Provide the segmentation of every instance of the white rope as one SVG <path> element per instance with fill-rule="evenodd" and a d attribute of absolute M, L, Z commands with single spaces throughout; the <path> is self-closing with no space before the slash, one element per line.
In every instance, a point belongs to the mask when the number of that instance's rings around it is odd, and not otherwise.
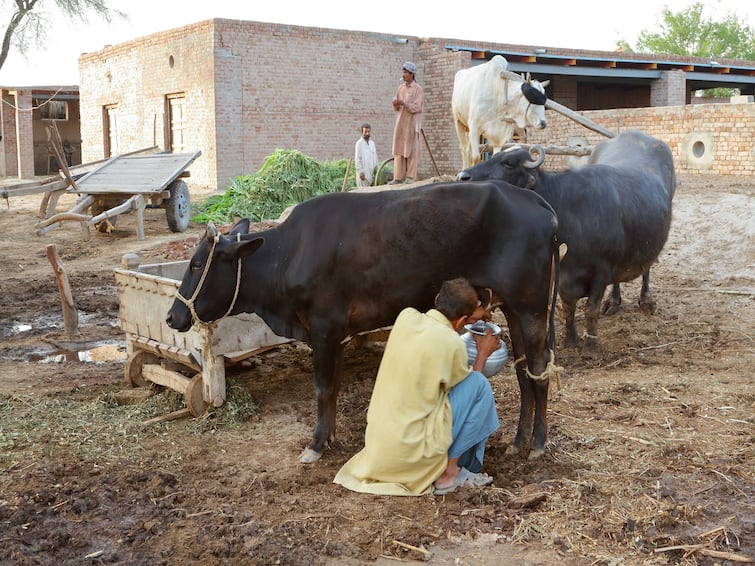
<path fill-rule="evenodd" d="M 539 375 L 533 375 L 525 364 L 524 368 L 527 376 L 534 381 L 544 381 L 553 377 L 556 382 L 557 388 L 560 392 L 561 386 L 560 376 L 564 369 L 562 366 L 555 365 L 555 355 L 553 350 L 549 350 L 550 354 L 550 358 L 543 372 Z M 522 362 L 526 362 L 526 356 L 524 354 L 513 363 L 515 370 Z"/>

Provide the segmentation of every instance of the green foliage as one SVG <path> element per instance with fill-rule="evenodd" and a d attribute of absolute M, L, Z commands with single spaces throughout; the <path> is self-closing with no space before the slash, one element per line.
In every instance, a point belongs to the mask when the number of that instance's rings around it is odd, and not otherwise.
<path fill-rule="evenodd" d="M 84 24 L 88 23 L 88 14 L 93 13 L 108 23 L 116 18 L 129 19 L 123 12 L 109 8 L 105 0 L 13 0 L 9 16 L 5 9 L 4 2 L 0 2 L 3 13 L 3 22 L 5 28 L 0 27 L 2 38 L 0 42 L 0 69 L 3 66 L 12 47 L 16 49 L 21 53 L 25 53 L 33 43 L 41 45 L 45 38 L 52 16 L 44 10 L 54 10 L 55 8 L 71 21 L 80 21 Z"/>
<path fill-rule="evenodd" d="M 704 17 L 703 13 L 705 6 L 702 2 L 695 2 L 685 9 L 675 13 L 664 7 L 661 12 L 658 31 L 645 30 L 640 33 L 634 49 L 626 40 L 617 41 L 617 45 L 621 50 L 629 52 L 644 52 L 659 55 L 663 54 L 709 58 L 726 58 L 755 61 L 755 31 L 751 26 L 747 25 L 734 13 L 727 13 L 720 21 Z M 718 88 L 705 91 L 705 96 L 716 97 L 725 97 L 736 94 L 736 89 Z"/>
<path fill-rule="evenodd" d="M 661 13 L 660 30 L 655 32 L 645 30 L 640 33 L 637 42 L 637 51 L 659 54 L 685 55 L 689 56 L 731 58 L 751 61 L 755 60 L 755 33 L 752 27 L 743 23 L 735 13 L 729 13 L 719 20 L 703 17 L 704 4 L 697 2 L 685 9 L 675 13 L 664 7 Z"/>
<path fill-rule="evenodd" d="M 248 218 L 253 222 L 278 218 L 283 211 L 290 206 L 321 194 L 340 191 L 346 171 L 347 163 L 345 159 L 327 162 L 320 162 L 295 150 L 283 150 L 279 149 L 266 159 L 261 168 L 254 175 L 244 175 L 236 178 L 224 194 L 212 196 L 195 208 L 197 213 L 192 220 L 201 223 L 212 221 L 219 224 L 228 223 L 239 218 Z M 350 174 L 353 183 L 353 167 Z"/>

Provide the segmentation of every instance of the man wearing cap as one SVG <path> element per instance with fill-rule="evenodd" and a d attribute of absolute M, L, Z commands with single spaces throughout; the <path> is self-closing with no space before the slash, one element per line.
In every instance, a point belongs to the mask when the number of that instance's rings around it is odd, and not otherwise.
<path fill-rule="evenodd" d="M 394 177 L 388 184 L 411 183 L 416 179 L 420 150 L 421 123 L 423 107 L 423 89 L 415 80 L 417 69 L 415 64 L 407 61 L 402 67 L 404 82 L 398 87 L 396 95 L 393 99 L 392 104 L 397 114 L 393 137 Z"/>

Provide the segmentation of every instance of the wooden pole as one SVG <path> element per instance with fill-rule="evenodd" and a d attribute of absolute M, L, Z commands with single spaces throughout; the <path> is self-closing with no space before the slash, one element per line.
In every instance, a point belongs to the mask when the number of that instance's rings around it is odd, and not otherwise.
<path fill-rule="evenodd" d="M 60 294 L 61 302 L 63 311 L 64 327 L 67 334 L 72 335 L 78 331 L 78 314 L 73 299 L 70 286 L 67 275 L 58 255 L 55 244 L 50 244 L 46 246 L 47 257 L 53 268 L 56 278 Z"/>
<path fill-rule="evenodd" d="M 435 161 L 431 150 L 426 136 L 423 129 L 421 128 L 420 130 L 425 143 L 425 145 L 430 156 L 437 175 L 438 176 L 440 176 L 440 172 L 438 167 Z"/>
<path fill-rule="evenodd" d="M 582 157 L 590 155 L 592 151 L 592 147 L 588 146 L 563 146 L 547 145 L 516 143 L 509 143 L 501 146 L 501 151 L 513 147 L 519 147 L 526 150 L 530 150 L 534 148 L 542 147 L 545 151 L 547 155 L 565 155 Z M 497 149 L 487 144 L 482 147 L 482 151 L 491 152 Z"/>
<path fill-rule="evenodd" d="M 567 117 L 588 128 L 609 138 L 613 138 L 616 137 L 616 133 L 607 129 L 592 121 L 586 118 L 580 114 L 550 99 L 547 99 L 545 105 L 546 109 L 551 109 Z"/>
<path fill-rule="evenodd" d="M 349 178 L 350 170 L 352 162 L 352 158 L 349 158 L 347 165 L 346 171 L 344 177 L 341 192 L 345 192 L 347 182 Z"/>

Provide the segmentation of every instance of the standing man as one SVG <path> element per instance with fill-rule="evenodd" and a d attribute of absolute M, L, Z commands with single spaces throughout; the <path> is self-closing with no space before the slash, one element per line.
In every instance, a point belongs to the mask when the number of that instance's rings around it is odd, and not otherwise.
<path fill-rule="evenodd" d="M 402 68 L 404 81 L 398 88 L 397 93 L 392 102 L 393 108 L 397 113 L 396 121 L 394 130 L 392 152 L 394 159 L 394 178 L 388 184 L 411 183 L 416 179 L 420 152 L 420 145 L 421 125 L 423 106 L 423 89 L 415 80 L 417 69 L 415 64 L 411 62 L 405 62 Z"/>
<path fill-rule="evenodd" d="M 476 290 L 465 278 L 459 278 L 444 282 L 436 299 L 434 308 L 424 313 L 410 307 L 400 313 L 390 333 L 379 368 L 368 410 L 364 448 L 345 463 L 333 481 L 353 491 L 384 495 L 447 494 L 459 488 L 480 487 L 490 484 L 494 478 L 482 472 L 486 440 L 499 426 L 491 385 L 481 372 L 490 354 L 500 347 L 499 339 L 489 332 L 484 336 L 475 336 L 477 355 L 471 368 L 468 363 L 466 348 L 458 333 L 467 325 L 491 315 L 481 304 Z"/>
<path fill-rule="evenodd" d="M 355 145 L 355 156 L 356 182 L 358 187 L 367 187 L 371 186 L 378 166 L 378 158 L 375 145 L 371 138 L 371 128 L 370 124 L 364 123 L 361 127 L 361 136 Z"/>

